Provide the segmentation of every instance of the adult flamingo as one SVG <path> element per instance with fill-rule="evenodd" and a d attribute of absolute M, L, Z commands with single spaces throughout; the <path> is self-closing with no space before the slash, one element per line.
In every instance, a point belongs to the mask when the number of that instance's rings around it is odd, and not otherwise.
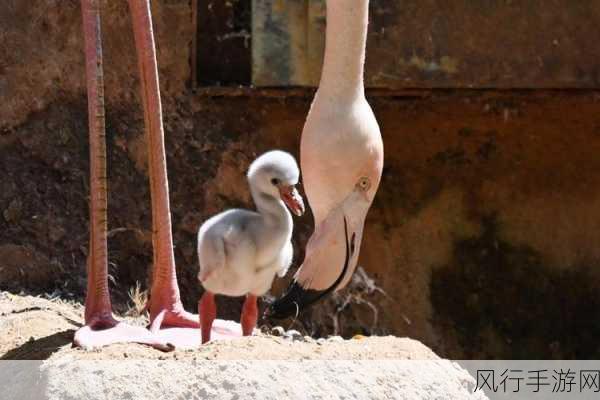
<path fill-rule="evenodd" d="M 152 284 L 148 306 L 151 324 L 150 330 L 125 324 L 113 318 L 107 280 L 107 191 L 103 72 L 99 0 L 82 0 L 83 29 L 85 38 L 85 46 L 90 145 L 90 188 L 91 192 L 90 209 L 90 248 L 87 267 L 87 291 L 85 305 L 85 326 L 75 333 L 74 343 L 83 347 L 95 347 L 118 342 L 136 342 L 145 343 L 161 348 L 169 348 L 171 344 L 177 345 L 182 330 L 172 330 L 170 335 L 160 335 L 159 330 L 164 327 L 175 327 L 192 328 L 198 337 L 198 317 L 184 310 L 180 298 L 176 275 L 171 228 L 163 128 L 156 55 L 149 0 L 128 0 L 132 21 L 139 66 L 141 95 L 149 159 L 149 172 L 151 191 L 153 242 L 153 265 Z"/>
<path fill-rule="evenodd" d="M 320 82 L 302 133 L 301 144 L 301 167 L 306 195 L 314 215 L 315 229 L 307 245 L 305 259 L 286 293 L 268 308 L 266 314 L 274 318 L 283 318 L 293 315 L 328 294 L 345 286 L 356 268 L 365 219 L 378 187 L 383 166 L 383 144 L 379 128 L 371 108 L 365 98 L 363 76 L 368 20 L 369 0 L 327 0 L 326 19 L 326 43 L 323 68 Z"/>

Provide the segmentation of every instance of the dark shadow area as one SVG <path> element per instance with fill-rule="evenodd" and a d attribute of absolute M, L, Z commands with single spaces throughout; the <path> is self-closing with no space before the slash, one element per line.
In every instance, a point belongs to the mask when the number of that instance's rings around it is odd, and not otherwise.
<path fill-rule="evenodd" d="M 453 358 L 478 359 L 597 359 L 600 355 L 600 320 L 596 317 L 600 312 L 600 299 L 598 295 L 598 279 L 584 267 L 564 269 L 552 268 L 543 264 L 541 257 L 532 249 L 509 244 L 499 237 L 497 221 L 493 216 L 484 221 L 484 231 L 481 236 L 455 243 L 453 263 L 433 271 L 431 293 L 434 310 L 434 323 L 440 332 L 454 332 L 462 349 L 462 354 L 443 354 Z"/>
<path fill-rule="evenodd" d="M 252 2 L 244 0 L 235 0 L 228 2 L 209 0 L 200 0 L 197 6 L 197 20 L 196 45 L 195 49 L 197 70 L 193 71 L 200 86 L 224 86 L 249 85 L 251 81 L 251 40 Z"/>
<path fill-rule="evenodd" d="M 56 352 L 62 347 L 67 344 L 72 343 L 75 330 L 73 329 L 69 329 L 39 339 L 31 340 L 16 348 L 10 350 L 0 357 L 0 360 L 44 360 L 49 358 L 52 354 Z"/>

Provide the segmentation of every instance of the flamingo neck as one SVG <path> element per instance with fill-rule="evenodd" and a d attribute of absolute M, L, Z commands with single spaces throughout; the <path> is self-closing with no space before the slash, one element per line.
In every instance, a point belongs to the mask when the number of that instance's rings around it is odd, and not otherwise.
<path fill-rule="evenodd" d="M 252 196 L 258 212 L 261 215 L 264 222 L 267 226 L 283 228 L 286 232 L 292 230 L 293 223 L 291 215 L 289 211 L 281 199 L 273 197 L 272 195 L 253 189 L 251 189 Z"/>
<path fill-rule="evenodd" d="M 323 97 L 345 98 L 351 101 L 364 96 L 364 86 L 363 79 L 367 33 L 369 0 L 327 0 L 327 10 L 326 41 L 324 61 L 318 94 Z"/>

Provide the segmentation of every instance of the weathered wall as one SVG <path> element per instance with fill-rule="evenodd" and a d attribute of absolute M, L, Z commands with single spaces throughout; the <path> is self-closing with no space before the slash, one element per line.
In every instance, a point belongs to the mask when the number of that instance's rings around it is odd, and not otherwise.
<path fill-rule="evenodd" d="M 0 93 L 4 101 L 0 113 L 0 130 L 9 128 L 24 121 L 30 113 L 43 110 L 52 102 L 68 96 L 84 96 L 85 83 L 83 46 L 79 0 L 5 0 L 0 13 Z M 137 63 L 134 57 L 133 34 L 126 0 L 101 0 L 104 37 L 103 45 L 105 64 L 106 95 L 109 106 L 128 105 L 135 101 L 138 92 L 135 83 L 137 76 Z M 192 35 L 192 14 L 189 1 L 178 0 L 152 1 L 162 89 L 166 98 L 181 93 L 190 75 L 190 46 Z"/>
<path fill-rule="evenodd" d="M 447 92 L 419 93 L 418 97 L 370 97 L 384 136 L 386 163 L 381 188 L 368 219 L 360 263 L 387 295 L 357 293 L 380 309 L 377 331 L 418 338 L 445 355 L 457 357 L 598 357 L 599 305 L 600 228 L 600 125 L 597 118 L 600 96 L 594 92 Z M 87 230 L 88 173 L 86 108 L 78 1 L 8 1 L 0 14 L 0 99 L 3 105 L 0 111 L 0 287 L 15 290 L 54 290 L 79 297 L 83 294 Z M 204 218 L 226 207 L 250 205 L 243 174 L 254 155 L 275 147 L 297 152 L 300 131 L 311 100 L 309 96 L 276 97 L 260 96 L 219 97 L 201 96 L 187 90 L 191 12 L 187 1 L 153 1 L 163 90 L 167 149 L 178 272 L 186 306 L 193 308 L 200 290 L 196 282 L 195 231 Z M 110 268 L 117 305 L 127 301 L 127 289 L 139 281 L 145 285 L 151 260 L 149 206 L 141 109 L 137 101 L 136 67 L 126 1 L 103 3 L 108 108 Z M 372 312 L 366 303 L 339 310 L 347 335 L 368 328 Z M 333 328 L 327 314 L 335 304 L 330 302 L 305 315 L 303 322 L 311 331 L 323 333 Z M 310 219 L 297 220 L 296 248 L 301 248 L 310 233 Z M 239 311 L 238 300 L 222 300 L 223 312 L 233 318 Z"/>
<path fill-rule="evenodd" d="M 498 0 L 370 0 L 370 21 L 365 81 L 368 86 L 399 89 L 408 87 L 431 88 L 596 88 L 600 82 L 600 50 L 596 44 L 599 35 L 600 3 L 595 0 L 536 0 L 520 1 Z M 325 0 L 252 0 L 255 6 L 253 29 L 253 83 L 260 86 L 297 85 L 317 85 L 320 77 L 326 23 Z"/>

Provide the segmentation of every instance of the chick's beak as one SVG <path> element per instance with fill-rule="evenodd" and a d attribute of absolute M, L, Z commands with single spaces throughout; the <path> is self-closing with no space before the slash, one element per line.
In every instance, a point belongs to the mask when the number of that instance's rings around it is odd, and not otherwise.
<path fill-rule="evenodd" d="M 304 203 L 302 198 L 295 187 L 296 186 L 291 185 L 289 186 L 280 186 L 279 188 L 280 196 L 282 200 L 293 213 L 298 216 L 302 216 L 305 211 Z"/>

